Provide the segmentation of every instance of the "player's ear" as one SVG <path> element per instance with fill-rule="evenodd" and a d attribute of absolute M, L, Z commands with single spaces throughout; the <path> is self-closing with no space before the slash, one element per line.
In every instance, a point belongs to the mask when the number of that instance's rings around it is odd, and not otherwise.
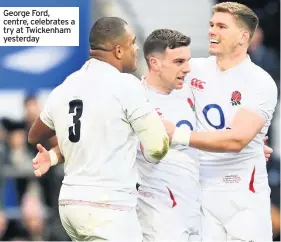
<path fill-rule="evenodd" d="M 250 39 L 250 35 L 248 31 L 242 31 L 241 36 L 239 42 L 240 45 L 244 45 L 245 43 L 249 43 Z"/>
<path fill-rule="evenodd" d="M 149 59 L 149 63 L 150 69 L 155 71 L 159 71 L 160 67 L 159 69 L 159 63 L 157 58 L 155 57 L 150 57 Z"/>
<path fill-rule="evenodd" d="M 124 51 L 122 47 L 119 45 L 117 45 L 114 50 L 114 51 L 116 58 L 120 60 L 120 58 L 121 60 L 124 54 Z"/>

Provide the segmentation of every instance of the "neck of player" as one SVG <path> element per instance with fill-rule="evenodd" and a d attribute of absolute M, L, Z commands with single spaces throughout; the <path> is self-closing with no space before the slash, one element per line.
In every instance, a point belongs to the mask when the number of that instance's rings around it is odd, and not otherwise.
<path fill-rule="evenodd" d="M 110 53 L 98 50 L 90 50 L 90 58 L 93 58 L 98 60 L 101 61 L 105 62 L 111 65 L 117 69 L 121 72 L 123 72 L 123 69 L 121 63 L 122 62 L 118 62 L 117 59 L 111 57 L 110 54 Z"/>
<path fill-rule="evenodd" d="M 234 67 L 238 65 L 248 58 L 248 56 L 247 51 L 235 51 L 230 54 L 217 55 L 216 58 L 217 65 L 220 71 L 225 71 Z"/>
<path fill-rule="evenodd" d="M 157 74 L 151 71 L 149 71 L 145 79 L 148 86 L 154 89 L 159 93 L 164 94 L 162 95 L 167 95 L 171 93 L 172 91 L 165 85 L 165 81 L 161 79 L 160 78 Z"/>

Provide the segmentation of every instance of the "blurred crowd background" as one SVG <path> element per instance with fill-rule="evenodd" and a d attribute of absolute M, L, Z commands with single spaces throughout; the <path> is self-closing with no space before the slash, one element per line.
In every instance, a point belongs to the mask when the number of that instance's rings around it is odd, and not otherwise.
<path fill-rule="evenodd" d="M 34 178 L 30 160 L 37 154 L 36 148 L 27 144 L 27 134 L 31 125 L 40 112 L 49 91 L 62 82 L 67 75 L 79 68 L 88 57 L 88 32 L 93 22 L 101 16 L 118 16 L 123 18 L 135 29 L 138 44 L 140 48 L 138 60 L 139 68 L 135 75 L 139 77 L 146 72 L 146 66 L 142 53 L 142 45 L 147 35 L 156 28 L 170 28 L 178 30 L 190 36 L 192 40 L 191 48 L 193 57 L 204 57 L 208 56 L 207 48 L 208 44 L 208 22 L 211 16 L 211 6 L 220 1 L 210 0 L 143 0 L 139 1 L 125 0 L 69 0 L 63 2 L 59 0 L 2 0 L 0 6 L 80 6 L 80 47 L 0 47 L 0 160 L 1 167 L 0 172 L 0 240 L 19 241 L 51 240 L 60 241 L 69 240 L 61 225 L 58 214 L 58 196 L 63 176 L 63 166 L 53 167 L 46 175 L 39 179 Z M 260 18 L 260 25 L 252 41 L 249 51 L 252 61 L 267 71 L 274 79 L 279 89 L 280 82 L 280 0 L 246 0 L 241 2 L 252 8 Z M 268 143 L 275 151 L 267 164 L 269 178 L 272 194 L 272 212 L 274 235 L 276 241 L 280 241 L 280 118 L 280 104 L 279 102 L 269 133 Z"/>

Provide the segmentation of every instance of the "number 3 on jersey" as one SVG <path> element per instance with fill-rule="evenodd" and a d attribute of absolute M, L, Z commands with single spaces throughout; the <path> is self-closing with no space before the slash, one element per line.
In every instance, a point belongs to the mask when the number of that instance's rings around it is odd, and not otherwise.
<path fill-rule="evenodd" d="M 73 126 L 70 126 L 68 130 L 69 132 L 69 140 L 74 143 L 79 142 L 80 138 L 81 124 L 80 118 L 81 118 L 83 111 L 83 104 L 82 100 L 77 99 L 69 102 L 69 114 L 75 114 L 73 117 Z M 76 113 L 75 111 L 76 109 Z"/>

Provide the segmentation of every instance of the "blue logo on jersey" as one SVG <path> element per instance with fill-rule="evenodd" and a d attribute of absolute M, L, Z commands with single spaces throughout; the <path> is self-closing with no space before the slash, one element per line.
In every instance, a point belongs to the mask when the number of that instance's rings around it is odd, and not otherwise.
<path fill-rule="evenodd" d="M 203 114 L 208 124 L 212 127 L 216 129 L 223 129 L 225 126 L 225 119 L 224 114 L 222 109 L 219 105 L 215 104 L 209 104 L 208 106 L 207 104 L 203 110 Z M 220 121 L 219 125 L 216 125 L 212 123 L 211 122 L 208 117 L 208 112 L 212 109 L 216 109 L 218 111 L 220 119 Z"/>
<path fill-rule="evenodd" d="M 182 125 L 188 125 L 190 128 L 190 130 L 193 130 L 193 127 L 191 123 L 187 120 L 180 120 L 176 125 L 176 127 L 180 127 Z"/>
<path fill-rule="evenodd" d="M 225 126 L 225 117 L 222 109 L 219 105 L 215 104 L 210 104 L 206 105 L 202 112 L 208 124 L 212 127 L 216 129 L 223 129 Z M 218 125 L 213 124 L 209 118 L 208 117 L 208 112 L 212 109 L 218 110 L 217 111 L 219 116 L 219 121 L 220 121 Z M 176 127 L 180 127 L 182 125 L 187 125 L 189 126 L 191 130 L 195 130 L 194 129 L 191 123 L 187 120 L 180 120 L 176 125 Z M 227 129 L 232 129 L 229 127 L 227 127 Z"/>

